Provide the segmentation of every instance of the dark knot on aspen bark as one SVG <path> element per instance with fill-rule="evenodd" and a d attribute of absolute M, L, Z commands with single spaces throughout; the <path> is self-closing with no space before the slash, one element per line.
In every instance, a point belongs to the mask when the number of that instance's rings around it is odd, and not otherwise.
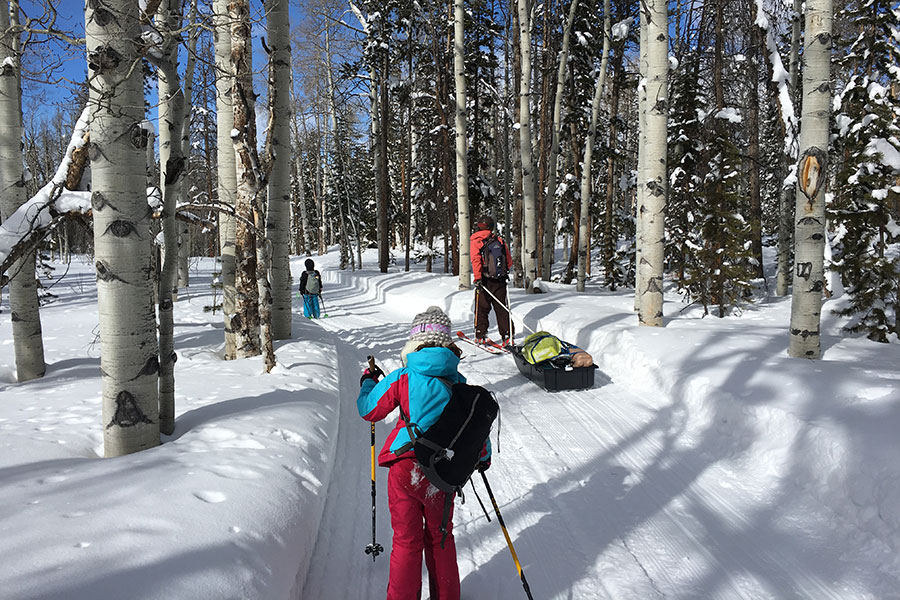
<path fill-rule="evenodd" d="M 115 49 L 108 45 L 103 45 L 88 54 L 88 65 L 89 69 L 99 74 L 116 69 L 121 62 L 122 57 Z"/>
<path fill-rule="evenodd" d="M 123 390 L 118 393 L 116 399 L 116 409 L 113 417 L 106 427 L 107 430 L 114 425 L 125 428 L 134 426 L 142 423 L 151 424 L 153 423 L 144 413 L 138 405 L 136 400 L 130 392 Z"/>
<path fill-rule="evenodd" d="M 103 261 L 98 260 L 95 264 L 97 279 L 104 282 L 109 283 L 116 281 L 124 281 L 112 272 L 108 265 Z"/>
<path fill-rule="evenodd" d="M 137 231 L 133 223 L 129 221 L 121 219 L 117 219 L 110 223 L 103 234 L 110 234 L 118 238 L 124 238 L 129 236 L 132 234 L 137 234 Z"/>

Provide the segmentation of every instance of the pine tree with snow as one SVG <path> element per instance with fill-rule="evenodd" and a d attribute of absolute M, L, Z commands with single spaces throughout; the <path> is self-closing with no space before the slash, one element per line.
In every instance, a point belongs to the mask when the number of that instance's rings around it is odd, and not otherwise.
<path fill-rule="evenodd" d="M 864 333 L 875 341 L 886 342 L 900 333 L 897 314 L 900 307 L 900 227 L 897 223 L 896 207 L 900 201 L 900 101 L 890 89 L 900 76 L 900 10 L 886 0 L 869 0 L 846 7 L 838 17 L 854 24 L 852 39 L 839 40 L 846 52 L 835 62 L 849 74 L 849 81 L 835 101 L 835 155 L 841 161 L 837 170 L 833 201 L 829 207 L 828 216 L 833 234 L 833 269 L 840 275 L 848 296 L 847 304 L 835 313 L 851 318 L 845 329 L 852 333 Z"/>
<path fill-rule="evenodd" d="M 680 291 L 686 291 L 685 270 L 686 264 L 692 260 L 695 248 L 699 247 L 698 232 L 693 220 L 701 203 L 699 192 L 702 185 L 702 179 L 698 172 L 698 161 L 703 151 L 703 128 L 697 112 L 706 111 L 706 97 L 702 91 L 699 73 L 700 59 L 696 52 L 688 52 L 674 72 L 670 95 L 669 155 L 671 162 L 669 178 L 670 185 L 666 216 L 666 270 L 671 273 Z"/>

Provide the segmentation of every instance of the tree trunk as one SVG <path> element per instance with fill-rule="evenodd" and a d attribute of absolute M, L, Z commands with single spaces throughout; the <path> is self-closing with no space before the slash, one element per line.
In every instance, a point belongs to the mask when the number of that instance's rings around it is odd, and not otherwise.
<path fill-rule="evenodd" d="M 646 75 L 645 130 L 642 134 L 646 156 L 643 165 L 643 185 L 645 189 L 642 201 L 637 208 L 640 224 L 640 259 L 638 263 L 639 279 L 639 322 L 644 325 L 663 326 L 664 215 L 668 181 L 667 174 L 667 128 L 668 14 L 666 0 L 647 0 L 646 8 L 647 71 Z"/>
<path fill-rule="evenodd" d="M 235 205 L 237 184 L 236 177 L 236 162 L 231 134 L 234 127 L 234 119 L 231 94 L 234 83 L 234 76 L 231 64 L 231 34 L 228 10 L 229 0 L 214 0 L 216 87 L 217 133 L 217 164 L 218 176 L 217 197 L 220 204 Z M 235 272 L 235 251 L 236 221 L 234 216 L 219 211 L 219 249 L 221 260 L 221 277 L 223 293 L 223 310 L 225 337 L 224 358 L 228 360 L 236 358 L 236 345 L 234 320 L 236 307 Z"/>
<path fill-rule="evenodd" d="M 0 76 L 0 188 L 3 192 L 0 196 L 0 220 L 5 220 L 27 200 L 21 146 L 23 127 L 21 97 L 19 36 L 10 30 L 10 13 L 8 4 L 4 2 L 0 9 L 0 57 L 4 66 L 3 76 Z M 9 296 L 17 377 L 19 383 L 42 377 L 46 369 L 45 365 L 35 268 L 35 253 L 31 252 L 12 264 Z"/>
<path fill-rule="evenodd" d="M 159 5 L 158 28 L 163 37 L 161 49 L 162 58 L 156 62 L 159 70 L 158 90 L 159 96 L 159 128 L 160 184 L 163 195 L 163 204 L 161 221 L 164 243 L 164 253 L 158 291 L 159 341 L 159 409 L 160 431 L 168 436 L 174 431 L 175 393 L 174 367 L 176 359 L 174 344 L 174 299 L 176 288 L 178 249 L 175 213 L 181 194 L 186 165 L 182 147 L 182 133 L 185 127 L 185 103 L 177 68 L 178 58 L 178 39 L 175 33 L 181 27 L 182 15 L 182 0 L 165 0 Z"/>
<path fill-rule="evenodd" d="M 292 122 L 295 144 L 294 160 L 296 173 L 297 200 L 300 222 L 300 241 L 298 252 L 302 254 L 310 254 L 313 244 L 309 239 L 310 225 L 306 202 L 303 157 L 303 147 L 297 122 L 302 122 L 306 133 L 306 126 L 305 115 L 295 115 Z M 292 104 L 297 107 L 297 113 L 303 113 L 296 99 L 292 90 Z"/>
<path fill-rule="evenodd" d="M 625 74 L 624 69 L 624 62 L 623 44 L 617 49 L 613 64 L 613 77 L 610 96 L 608 144 L 607 175 L 605 199 L 605 214 L 602 250 L 606 284 L 609 289 L 614 291 L 616 287 L 615 268 L 615 257 L 616 243 L 614 225 L 615 197 L 616 183 L 615 177 L 616 169 L 616 154 L 615 149 L 618 132 L 617 126 L 620 95 Z M 589 270 L 591 264 L 590 255 L 587 255 L 587 265 Z M 590 236 L 590 227 L 588 231 Z"/>
<path fill-rule="evenodd" d="M 640 35 L 639 68 L 640 75 L 638 87 L 639 104 L 638 108 L 639 120 L 637 176 L 635 212 L 635 286 L 634 309 L 638 313 L 640 309 L 643 271 L 640 267 L 642 251 L 642 232 L 643 220 L 639 209 L 644 205 L 646 193 L 646 178 L 645 169 L 647 149 L 646 144 L 646 125 L 648 96 L 647 92 L 648 80 L 647 76 L 648 48 L 648 32 L 647 13 L 649 9 L 642 4 L 638 9 L 640 16 Z"/>
<path fill-rule="evenodd" d="M 102 411 L 105 457 L 118 456 L 156 446 L 160 443 L 157 388 L 159 365 L 155 318 L 149 269 L 151 258 L 150 220 L 144 178 L 134 175 L 145 172 L 147 135 L 142 126 L 144 120 L 141 72 L 135 67 L 141 35 L 137 4 L 127 0 L 109 0 L 103 4 L 104 14 L 99 14 L 91 1 L 85 9 L 85 29 L 90 85 L 92 162 L 92 200 L 101 348 Z"/>
<path fill-rule="evenodd" d="M 533 285 L 537 278 L 537 211 L 533 172 L 533 156 L 530 120 L 531 67 L 531 24 L 528 0 L 517 0 L 517 8 L 520 34 L 519 53 L 521 57 L 521 74 L 519 96 L 519 133 L 522 175 L 523 229 L 523 256 L 524 284 L 526 293 L 534 293 Z"/>
<path fill-rule="evenodd" d="M 266 219 L 266 234 L 270 243 L 272 264 L 271 273 L 272 303 L 272 335 L 274 339 L 289 339 L 292 333 L 291 274 L 289 261 L 290 245 L 291 162 L 290 127 L 292 118 L 290 98 L 291 72 L 290 23 L 288 0 L 273 0 L 266 3 L 270 56 L 270 88 L 271 134 L 273 155 L 268 185 L 268 213 Z"/>
<path fill-rule="evenodd" d="M 464 40 L 464 0 L 454 0 L 454 64 L 455 86 L 456 171 L 457 205 L 459 240 L 459 289 L 464 290 L 471 289 L 471 276 L 470 250 L 467 238 L 470 230 L 468 186 L 466 92 Z"/>
<path fill-rule="evenodd" d="M 748 137 L 747 154 L 749 164 L 748 185 L 750 217 L 749 221 L 751 233 L 751 251 L 754 258 L 757 262 L 757 273 L 760 278 L 765 278 L 762 249 L 762 218 L 760 176 L 760 142 L 759 119 L 759 56 L 760 48 L 764 41 L 759 28 L 751 25 L 750 45 L 747 58 L 749 86 L 749 99 L 747 103 L 747 133 Z M 758 8 L 755 3 L 751 5 L 752 20 L 755 21 Z"/>
<path fill-rule="evenodd" d="M 390 258 L 389 240 L 390 236 L 388 216 L 390 201 L 390 176 L 388 152 L 388 141 L 390 117 L 389 104 L 389 65 L 387 53 L 385 51 L 380 79 L 379 117 L 380 123 L 380 136 L 378 140 L 381 158 L 381 175 L 380 179 L 381 187 L 380 201 L 377 217 L 378 224 L 379 268 L 382 273 L 386 273 L 388 269 Z"/>
<path fill-rule="evenodd" d="M 791 312 L 789 356 L 817 359 L 821 357 L 820 332 L 820 317 L 824 280 L 825 200 L 831 92 L 830 75 L 832 21 L 832 0 L 806 0 L 805 37 L 802 114 L 799 147 L 801 153 L 798 165 L 798 189 L 795 212 L 795 263 Z"/>
<path fill-rule="evenodd" d="M 556 91 L 554 99 L 550 154 L 548 164 L 548 174 L 544 210 L 543 262 L 541 271 L 545 279 L 549 280 L 554 259 L 555 241 L 555 232 L 554 203 L 556 195 L 557 179 L 557 164 L 560 151 L 560 132 L 562 117 L 563 96 L 568 73 L 568 61 L 570 38 L 578 4 L 578 0 L 571 0 L 570 7 L 564 31 L 556 82 Z M 604 41 L 604 48 L 609 43 Z"/>
<path fill-rule="evenodd" d="M 256 145 L 255 124 L 255 97 L 252 90 L 252 65 L 250 39 L 249 0 L 232 0 L 229 4 L 232 48 L 231 56 L 234 81 L 231 93 L 234 123 L 232 134 L 236 164 L 237 185 L 235 199 L 236 226 L 235 243 L 235 270 L 236 308 L 233 323 L 237 359 L 260 355 L 259 293 L 257 275 L 256 221 L 254 207 L 256 194 L 260 192 L 257 171 L 258 165 L 254 164 L 252 150 Z"/>
<path fill-rule="evenodd" d="M 585 291 L 587 261 L 590 250 L 589 212 L 591 201 L 591 189 L 592 155 L 599 116 L 600 102 L 604 93 L 607 74 L 607 69 L 611 38 L 611 27 L 610 0 L 604 0 L 604 38 L 600 69 L 592 104 L 590 127 L 585 142 L 580 191 L 581 197 L 578 223 L 577 244 L 578 265 L 576 290 L 580 292 Z M 614 115 L 610 113 L 610 122 Z"/>
<path fill-rule="evenodd" d="M 193 96 L 193 82 L 196 59 L 196 50 L 199 31 L 195 28 L 188 31 L 188 39 L 187 60 L 183 85 L 183 91 L 185 111 L 184 123 L 182 131 L 182 150 L 184 154 L 186 169 L 190 172 L 191 135 Z M 177 225 L 178 229 L 178 259 L 176 297 L 178 288 L 189 287 L 189 261 L 191 249 L 190 225 L 186 222 L 179 221 Z M 198 0 L 191 0 L 188 19 L 188 26 L 197 27 L 197 6 Z M 182 202 L 186 199 L 183 190 L 178 202 Z"/>
<path fill-rule="evenodd" d="M 792 216 L 795 197 L 793 186 L 785 185 L 782 181 L 779 196 L 776 295 L 781 296 L 787 296 L 789 287 L 791 260 L 791 242 L 793 237 Z M 799 73 L 800 24 L 802 0 L 793 0 L 791 48 L 789 63 L 789 73 L 790 89 L 792 98 L 796 98 Z M 787 173 L 793 158 L 786 150 L 782 155 L 780 161 L 781 167 L 780 172 L 783 178 Z M 792 139 L 796 139 L 796 132 L 787 132 Z"/>

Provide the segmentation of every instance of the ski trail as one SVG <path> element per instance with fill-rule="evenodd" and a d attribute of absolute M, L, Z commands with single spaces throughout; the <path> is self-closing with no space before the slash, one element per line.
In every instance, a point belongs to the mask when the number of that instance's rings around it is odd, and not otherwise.
<path fill-rule="evenodd" d="M 492 435 L 495 456 L 487 475 L 535 599 L 619 600 L 795 598 L 812 589 L 823 600 L 843 598 L 834 583 L 819 580 L 790 543 L 790 533 L 775 532 L 787 542 L 775 547 L 760 546 L 754 537 L 758 522 L 722 490 L 742 486 L 728 460 L 730 438 L 716 429 L 714 418 L 709 432 L 688 435 L 687 408 L 669 399 L 632 391 L 624 382 L 605 382 L 601 376 L 592 390 L 548 393 L 520 375 L 510 355 L 493 355 L 462 344 L 465 355 L 459 368 L 469 381 L 495 391 L 502 413 Z M 386 496 L 386 469 L 376 468 L 378 541 L 386 550 L 375 562 L 363 552 L 371 537 L 369 425 L 357 417 L 358 378 L 367 354 L 374 354 L 385 371 L 399 367 L 398 354 L 412 316 L 401 303 L 389 302 L 382 284 L 341 272 L 329 295 L 329 318 L 319 322 L 337 338 L 342 401 L 334 473 L 303 594 L 303 600 L 362 600 L 384 597 L 392 538 Z M 488 523 L 470 484 L 465 489 L 465 504 L 457 501 L 454 522 L 464 600 L 511 600 L 525 597 L 521 582 L 480 477 L 476 475 L 474 487 L 492 518 Z M 376 449 L 380 449 L 397 416 L 376 425 Z"/>

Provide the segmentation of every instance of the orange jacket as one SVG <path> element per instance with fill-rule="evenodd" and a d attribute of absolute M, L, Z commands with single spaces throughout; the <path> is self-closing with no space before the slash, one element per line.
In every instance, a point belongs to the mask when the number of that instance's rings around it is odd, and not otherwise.
<path fill-rule="evenodd" d="M 491 235 L 492 231 L 488 230 L 478 230 L 470 236 L 470 257 L 474 281 L 477 282 L 482 278 L 484 266 L 480 251 L 486 239 Z M 513 261 L 509 247 L 503 238 L 498 235 L 498 239 L 503 243 L 506 248 L 508 270 L 512 271 Z"/>

